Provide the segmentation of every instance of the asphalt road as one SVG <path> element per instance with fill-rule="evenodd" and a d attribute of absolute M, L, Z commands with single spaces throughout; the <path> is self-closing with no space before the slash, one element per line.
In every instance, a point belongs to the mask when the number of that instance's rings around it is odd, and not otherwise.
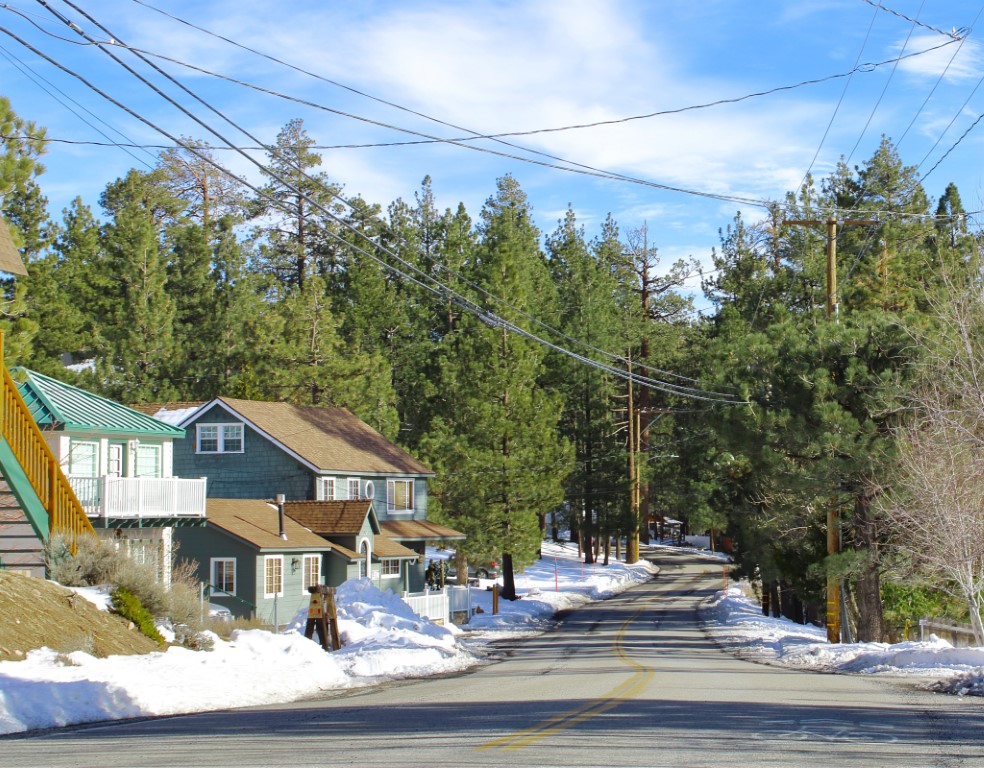
<path fill-rule="evenodd" d="M 615 598 L 571 613 L 552 632 L 502 648 L 502 660 L 468 674 L 387 686 L 351 694 L 278 706 L 67 729 L 29 737 L 0 739 L 0 766 L 84 766 L 232 766 L 239 768 L 282 766 L 533 766 L 537 768 L 588 766 L 770 766 L 824 768 L 828 766 L 984 766 L 984 702 L 926 693 L 904 682 L 787 670 L 736 660 L 708 640 L 696 622 L 696 605 L 721 584 L 721 567 L 682 557 L 665 557 L 659 578 Z M 275 669 L 257 670 L 257 674 L 277 674 Z"/>

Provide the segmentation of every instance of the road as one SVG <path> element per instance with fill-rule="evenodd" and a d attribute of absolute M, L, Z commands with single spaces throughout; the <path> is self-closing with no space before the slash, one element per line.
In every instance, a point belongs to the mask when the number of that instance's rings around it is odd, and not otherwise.
<path fill-rule="evenodd" d="M 720 650 L 703 634 L 696 621 L 696 605 L 721 584 L 721 568 L 683 556 L 664 556 L 660 577 L 617 597 L 570 613 L 554 631 L 502 648 L 502 660 L 464 675 L 398 684 L 287 705 L 74 728 L 34 736 L 0 739 L 0 767 L 123 766 L 228 766 L 238 768 L 285 766 L 531 766 L 537 768 L 589 766 L 716 766 L 850 767 L 984 766 L 984 702 L 927 693 L 903 682 L 787 670 L 741 661 Z"/>

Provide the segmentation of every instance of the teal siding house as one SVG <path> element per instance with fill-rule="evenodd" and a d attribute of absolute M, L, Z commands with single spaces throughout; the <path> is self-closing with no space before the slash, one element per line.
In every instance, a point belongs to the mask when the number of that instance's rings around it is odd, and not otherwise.
<path fill-rule="evenodd" d="M 181 557 L 198 562 L 198 577 L 205 587 L 210 604 L 228 609 L 236 617 L 254 617 L 271 626 L 283 627 L 310 604 L 308 586 L 324 584 L 324 561 L 348 560 L 348 552 L 332 555 L 333 545 L 284 515 L 279 505 L 258 500 L 226 499 L 207 499 L 207 526 L 196 530 L 182 529 L 177 532 Z"/>
<path fill-rule="evenodd" d="M 423 590 L 425 581 L 425 546 L 428 541 L 443 542 L 465 539 L 463 534 L 427 520 L 427 484 L 434 472 L 345 409 L 266 402 L 221 397 L 199 405 L 185 403 L 146 407 L 146 412 L 185 431 L 186 439 L 174 449 L 174 471 L 208 478 L 208 499 L 263 500 L 272 503 L 283 495 L 289 517 L 333 544 L 323 563 L 326 582 L 330 587 L 352 577 L 369 577 L 379 588 L 397 592 Z M 321 507 L 305 506 L 299 502 L 322 503 Z"/>
<path fill-rule="evenodd" d="M 156 564 L 161 580 L 169 582 L 174 529 L 205 525 L 206 480 L 198 474 L 182 479 L 173 470 L 174 445 L 184 441 L 185 431 L 140 412 L 51 377 L 25 369 L 16 369 L 19 391 L 97 534 L 114 541 L 133 558 Z M 40 540 L 32 550 L 3 554 L 3 564 L 45 576 Z M 0 548 L 4 547 L 5 528 L 15 526 L 17 520 L 0 520 Z"/>

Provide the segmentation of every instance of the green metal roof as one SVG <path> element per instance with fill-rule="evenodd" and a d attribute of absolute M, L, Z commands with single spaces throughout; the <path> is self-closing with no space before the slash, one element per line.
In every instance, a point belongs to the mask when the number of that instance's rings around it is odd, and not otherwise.
<path fill-rule="evenodd" d="M 38 426 L 61 431 L 82 431 L 124 436 L 184 437 L 184 430 L 167 424 L 140 412 L 55 379 L 23 368 L 18 368 L 26 377 L 25 381 L 18 383 L 18 388 Z"/>

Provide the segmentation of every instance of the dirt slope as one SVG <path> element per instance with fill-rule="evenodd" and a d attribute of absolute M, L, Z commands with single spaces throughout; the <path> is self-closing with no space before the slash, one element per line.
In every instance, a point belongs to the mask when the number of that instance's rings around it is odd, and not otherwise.
<path fill-rule="evenodd" d="M 62 653 L 82 650 L 97 657 L 122 654 L 140 654 L 162 649 L 157 644 L 129 626 L 129 622 L 116 615 L 101 611 L 84 598 L 57 584 L 40 579 L 0 570 L 0 660 L 20 660 L 30 650 L 46 646 Z"/>

